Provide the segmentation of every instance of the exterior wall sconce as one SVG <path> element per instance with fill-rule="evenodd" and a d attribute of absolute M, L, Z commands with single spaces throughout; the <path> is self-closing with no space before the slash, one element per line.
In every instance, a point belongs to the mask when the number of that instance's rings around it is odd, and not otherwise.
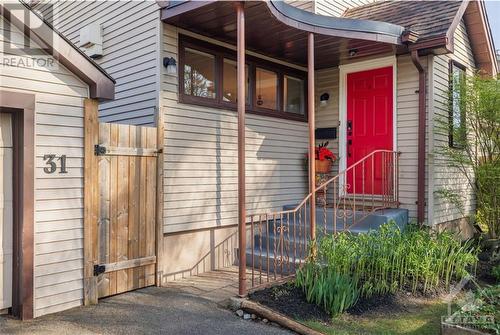
<path fill-rule="evenodd" d="M 320 97 L 320 104 L 321 106 L 325 106 L 326 105 L 328 101 L 330 96 L 329 95 L 328 93 L 323 93 Z"/>
<path fill-rule="evenodd" d="M 167 74 L 172 75 L 173 75 L 177 74 L 177 64 L 176 60 L 172 57 L 165 57 L 163 58 L 163 62 L 164 68 L 165 66 L 167 70 Z"/>
<path fill-rule="evenodd" d="M 352 57 L 353 57 L 357 54 L 358 50 L 356 49 L 350 49 L 349 52 L 349 56 Z"/>

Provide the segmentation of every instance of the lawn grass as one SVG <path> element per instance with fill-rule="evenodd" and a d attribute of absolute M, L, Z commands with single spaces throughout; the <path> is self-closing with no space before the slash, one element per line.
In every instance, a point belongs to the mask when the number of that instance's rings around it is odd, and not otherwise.
<path fill-rule="evenodd" d="M 309 327 L 328 335 L 375 334 L 385 334 L 434 335 L 440 333 L 440 326 L 441 316 L 447 315 L 447 304 L 443 303 L 441 299 L 426 301 L 422 301 L 413 305 L 405 311 L 367 313 L 359 316 L 345 314 L 331 320 L 331 324 L 325 324 L 318 321 L 301 321 Z"/>

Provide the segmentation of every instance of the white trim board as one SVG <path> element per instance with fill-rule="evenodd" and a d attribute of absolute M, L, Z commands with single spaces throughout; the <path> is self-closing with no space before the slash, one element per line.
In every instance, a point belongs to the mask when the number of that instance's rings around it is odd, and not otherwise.
<path fill-rule="evenodd" d="M 343 171 L 347 168 L 346 163 L 346 142 L 347 94 L 346 83 L 347 85 L 347 74 L 352 73 L 380 68 L 392 66 L 393 70 L 393 150 L 397 152 L 397 60 L 396 56 L 388 56 L 375 59 L 356 62 L 339 66 L 339 171 Z M 343 189 L 344 181 L 342 176 L 340 176 L 339 185 L 339 192 Z"/>

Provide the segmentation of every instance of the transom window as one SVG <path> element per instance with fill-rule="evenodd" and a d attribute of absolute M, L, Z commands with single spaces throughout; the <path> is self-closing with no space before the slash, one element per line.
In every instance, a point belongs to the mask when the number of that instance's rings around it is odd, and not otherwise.
<path fill-rule="evenodd" d="M 189 103 L 227 109 L 236 109 L 237 97 L 237 70 L 236 55 L 234 51 L 181 35 L 179 46 L 179 76 L 180 102 Z M 270 116 L 302 120 L 306 120 L 305 108 L 306 104 L 306 74 L 302 71 L 247 55 L 245 68 L 246 84 L 246 112 Z"/>
<path fill-rule="evenodd" d="M 466 72 L 465 67 L 453 61 L 450 64 L 450 76 L 451 102 L 449 120 L 449 143 L 450 147 L 458 148 L 462 148 L 464 144 L 466 134 L 464 97 L 466 86 Z"/>

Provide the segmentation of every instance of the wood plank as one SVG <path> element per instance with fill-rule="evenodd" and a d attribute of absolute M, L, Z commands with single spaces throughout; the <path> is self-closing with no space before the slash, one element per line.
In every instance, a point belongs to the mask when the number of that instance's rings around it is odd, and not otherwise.
<path fill-rule="evenodd" d="M 139 258 L 139 225 L 140 219 L 138 211 L 139 200 L 138 187 L 138 183 L 137 179 L 140 173 L 138 165 L 137 167 L 137 161 L 141 159 L 137 157 L 129 157 L 129 186 L 128 190 L 129 196 L 128 211 L 129 209 L 128 223 L 129 227 L 128 234 L 128 259 L 135 259 Z M 139 273 L 137 268 L 128 270 L 128 290 L 132 290 L 140 287 L 139 284 Z M 140 146 L 137 146 L 137 134 L 140 134 L 140 128 L 130 127 L 129 132 L 129 142 L 131 146 L 134 146 L 133 150 L 139 150 Z"/>
<path fill-rule="evenodd" d="M 158 157 L 158 150 L 155 148 L 148 148 L 126 147 L 122 147 L 106 146 L 106 152 L 102 155 L 113 156 L 129 156 L 152 157 Z M 135 133 L 141 129 L 140 127 L 136 127 L 130 126 L 130 133 Z M 156 128 L 151 128 L 154 129 Z"/>
<path fill-rule="evenodd" d="M 156 213 L 156 173 L 157 157 L 148 157 L 147 159 L 146 184 L 147 193 L 146 206 L 146 255 L 154 255 L 156 247 L 155 241 Z M 145 285 L 150 286 L 155 284 L 155 265 L 146 266 L 145 272 L 146 278 Z M 147 131 L 147 147 L 156 146 L 156 140 L 157 138 L 156 129 L 150 127 Z"/>
<path fill-rule="evenodd" d="M 84 145 L 84 224 L 84 304 L 87 305 L 97 303 L 97 281 L 93 274 L 93 266 L 96 260 L 95 256 L 96 242 L 97 234 L 93 227 L 96 227 L 96 222 L 98 218 L 98 201 L 94 189 L 97 189 L 97 162 L 94 153 L 94 146 L 98 140 L 98 100 L 84 99 L 84 130 L 85 134 Z"/>
<path fill-rule="evenodd" d="M 117 176 L 118 166 L 118 157 L 111 157 L 110 166 L 110 238 L 110 253 L 109 262 L 117 262 L 117 233 L 118 227 L 117 223 L 118 209 L 118 180 Z M 110 145 L 118 145 L 118 124 L 110 124 Z M 117 293 L 117 274 L 114 272 L 109 275 L 110 285 L 109 295 L 113 295 Z"/>
<path fill-rule="evenodd" d="M 140 206 L 139 211 L 141 219 L 139 230 L 140 234 L 140 257 L 149 256 L 146 252 L 146 208 L 147 191 L 146 186 L 146 175 L 147 171 L 146 167 L 147 157 L 140 158 L 140 169 L 141 173 L 138 181 L 140 184 Z M 147 146 L 147 132 L 142 130 L 140 140 L 140 146 L 145 147 Z M 145 286 L 146 278 L 146 269 L 142 268 L 140 275 L 140 285 Z"/>
<path fill-rule="evenodd" d="M 99 157 L 99 167 L 100 211 L 99 232 L 100 236 L 99 261 L 101 264 L 106 263 L 110 263 L 110 194 L 111 180 L 110 175 L 111 163 L 109 157 Z M 110 276 L 106 274 L 99 277 L 98 282 L 99 297 L 110 296 Z M 105 123 L 101 123 L 99 129 L 99 143 L 106 145 L 110 145 L 110 124 Z"/>
<path fill-rule="evenodd" d="M 158 110 L 156 123 L 157 129 L 157 148 L 161 149 L 157 158 L 156 191 L 156 203 L 155 244 L 157 261 L 155 270 L 156 274 L 156 278 L 155 283 L 158 287 L 162 285 L 162 270 L 161 266 L 163 258 L 163 211 L 164 207 L 163 186 L 163 182 L 164 156 L 163 152 L 164 144 L 164 117 L 165 111 L 163 107 Z"/>
<path fill-rule="evenodd" d="M 118 262 L 114 263 L 104 264 L 105 268 L 105 272 L 103 273 L 108 273 L 117 271 L 121 271 L 148 265 L 153 264 L 156 262 L 156 256 L 148 256 L 150 257 L 145 257 L 123 261 Z"/>
<path fill-rule="evenodd" d="M 116 221 L 117 221 L 117 229 L 116 233 L 117 237 L 117 245 L 116 254 L 117 262 L 128 260 L 128 226 L 129 222 L 128 217 L 129 212 L 128 208 L 129 188 L 129 157 L 125 156 L 118 156 L 118 164 L 116 177 L 118 186 L 117 191 L 117 205 L 118 209 Z M 128 147 L 130 135 L 129 137 L 130 126 L 120 124 L 118 132 L 118 145 Z M 128 276 L 127 271 L 123 270 L 121 271 L 117 271 L 117 293 L 119 293 L 127 291 L 127 286 Z"/>

